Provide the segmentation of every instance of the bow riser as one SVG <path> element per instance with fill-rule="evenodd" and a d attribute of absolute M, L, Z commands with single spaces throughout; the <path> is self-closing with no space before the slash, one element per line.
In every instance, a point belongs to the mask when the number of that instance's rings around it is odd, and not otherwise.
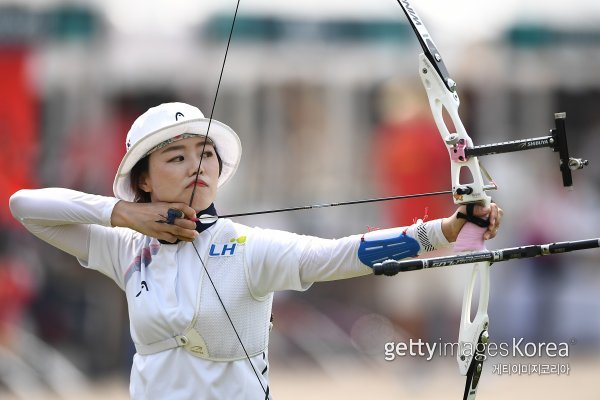
<path fill-rule="evenodd" d="M 421 53 L 419 57 L 419 73 L 427 94 L 434 119 L 441 136 L 445 143 L 451 160 L 451 175 L 454 204 L 480 203 L 488 206 L 492 199 L 484 191 L 492 187 L 485 185 L 478 157 L 464 157 L 464 149 L 473 147 L 472 141 L 467 133 L 458 113 L 460 100 L 456 90 L 450 91 L 431 64 L 425 54 Z M 453 124 L 455 132 L 451 132 L 444 118 L 444 109 Z M 462 182 L 460 177 L 471 176 L 472 182 Z M 461 174 L 465 168 L 470 174 Z"/>

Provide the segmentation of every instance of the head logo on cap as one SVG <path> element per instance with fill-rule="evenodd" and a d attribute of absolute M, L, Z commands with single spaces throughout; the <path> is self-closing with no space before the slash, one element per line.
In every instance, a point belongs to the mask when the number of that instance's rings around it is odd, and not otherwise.
<path fill-rule="evenodd" d="M 185 117 L 183 113 L 179 112 L 178 111 L 175 115 L 176 122 L 177 120 L 178 122 L 178 117 L 181 116 L 181 117 Z"/>

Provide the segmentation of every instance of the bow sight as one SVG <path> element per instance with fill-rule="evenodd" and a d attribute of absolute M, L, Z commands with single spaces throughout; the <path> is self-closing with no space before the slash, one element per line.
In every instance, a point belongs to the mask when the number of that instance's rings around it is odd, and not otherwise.
<path fill-rule="evenodd" d="M 572 189 L 572 175 L 571 171 L 581 169 L 588 164 L 588 160 L 570 157 L 568 147 L 565 123 L 566 117 L 566 113 L 562 112 L 554 114 L 555 124 L 555 128 L 550 131 L 551 135 L 547 136 L 534 138 L 517 140 L 470 147 L 466 147 L 464 140 L 450 137 L 446 142 L 452 144 L 457 158 L 461 161 L 473 157 L 529 150 L 548 147 L 554 151 L 559 153 L 560 166 L 560 170 L 562 174 L 563 185 L 568 189 Z"/>

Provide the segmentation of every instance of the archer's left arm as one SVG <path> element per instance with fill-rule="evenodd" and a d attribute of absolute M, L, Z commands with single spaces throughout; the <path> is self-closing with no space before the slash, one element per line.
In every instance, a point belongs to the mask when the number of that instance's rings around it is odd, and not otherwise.
<path fill-rule="evenodd" d="M 368 238 L 374 238 L 379 236 L 398 237 L 404 242 L 409 243 L 410 251 L 396 258 L 412 257 L 424 250 L 430 250 L 449 245 L 442 232 L 442 219 L 405 227 L 381 230 L 337 239 L 327 239 L 275 230 L 252 228 L 246 242 L 246 257 L 247 277 L 250 290 L 253 296 L 259 299 L 272 292 L 284 290 L 306 290 L 315 282 L 338 280 L 372 274 L 372 266 L 374 262 L 366 262 L 361 256 Z M 397 253 L 400 246 L 392 239 L 393 243 L 389 247 L 392 251 L 385 255 L 387 259 Z"/>
<path fill-rule="evenodd" d="M 247 259 L 249 284 L 254 296 L 261 297 L 273 291 L 286 290 L 306 290 L 313 282 L 337 280 L 371 274 L 373 264 L 391 258 L 397 260 L 404 258 L 417 256 L 424 252 L 431 251 L 448 246 L 452 242 L 464 224 L 455 214 L 448 218 L 429 221 L 424 223 L 420 221 L 410 226 L 373 231 L 362 235 L 354 235 L 336 239 L 325 239 L 316 237 L 299 235 L 288 232 L 253 228 L 252 239 L 248 240 Z M 497 207 L 490 213 L 490 221 L 494 221 L 494 236 L 498 225 L 501 212 Z M 476 207 L 476 214 L 480 216 L 480 210 Z"/>
<path fill-rule="evenodd" d="M 360 235 L 354 235 L 336 239 L 326 239 L 310 236 L 299 235 L 288 232 L 253 228 L 246 245 L 249 287 L 255 297 L 261 297 L 273 291 L 286 290 L 306 290 L 314 282 L 337 280 L 373 274 L 372 265 L 376 262 L 390 258 L 398 259 L 415 256 L 425 251 L 429 251 L 449 245 L 442 231 L 442 219 L 425 222 L 419 222 L 410 226 L 375 231 Z"/>
<path fill-rule="evenodd" d="M 435 220 L 426 223 L 418 222 L 407 228 L 397 228 L 374 231 L 363 235 L 358 251 L 358 256 L 361 262 L 369 267 L 389 259 L 398 260 L 410 257 L 415 257 L 424 252 L 432 251 L 446 246 L 450 243 L 455 242 L 467 220 L 480 222 L 487 227 L 483 234 L 483 239 L 487 240 L 495 237 L 498 229 L 503 212 L 494 202 L 487 206 L 475 205 L 471 211 L 467 212 L 467 206 L 460 206 L 454 214 L 447 218 Z"/>

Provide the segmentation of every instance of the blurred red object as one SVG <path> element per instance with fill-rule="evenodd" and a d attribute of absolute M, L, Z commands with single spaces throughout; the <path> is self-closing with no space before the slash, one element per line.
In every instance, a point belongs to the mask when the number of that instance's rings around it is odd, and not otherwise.
<path fill-rule="evenodd" d="M 430 118 L 415 117 L 404 121 L 391 121 L 383 124 L 376 130 L 373 148 L 373 155 L 375 170 L 375 175 L 383 195 L 388 196 L 436 191 L 448 190 L 450 185 L 449 168 L 449 158 L 436 126 Z M 445 217 L 453 210 L 451 197 L 447 195 L 388 202 L 386 206 L 387 218 L 392 226 L 412 224 L 414 218 L 423 218 L 427 207 L 430 219 Z"/>
<path fill-rule="evenodd" d="M 28 50 L 24 48 L 8 47 L 0 47 L 0 87 L 2 91 L 0 98 L 0 205 L 0 224 L 5 225 L 10 224 L 21 225 L 11 217 L 8 205 L 8 200 L 11 194 L 20 189 L 33 187 L 37 186 L 38 136 L 38 130 L 39 118 L 37 110 L 37 96 L 31 84 L 28 74 Z"/>

